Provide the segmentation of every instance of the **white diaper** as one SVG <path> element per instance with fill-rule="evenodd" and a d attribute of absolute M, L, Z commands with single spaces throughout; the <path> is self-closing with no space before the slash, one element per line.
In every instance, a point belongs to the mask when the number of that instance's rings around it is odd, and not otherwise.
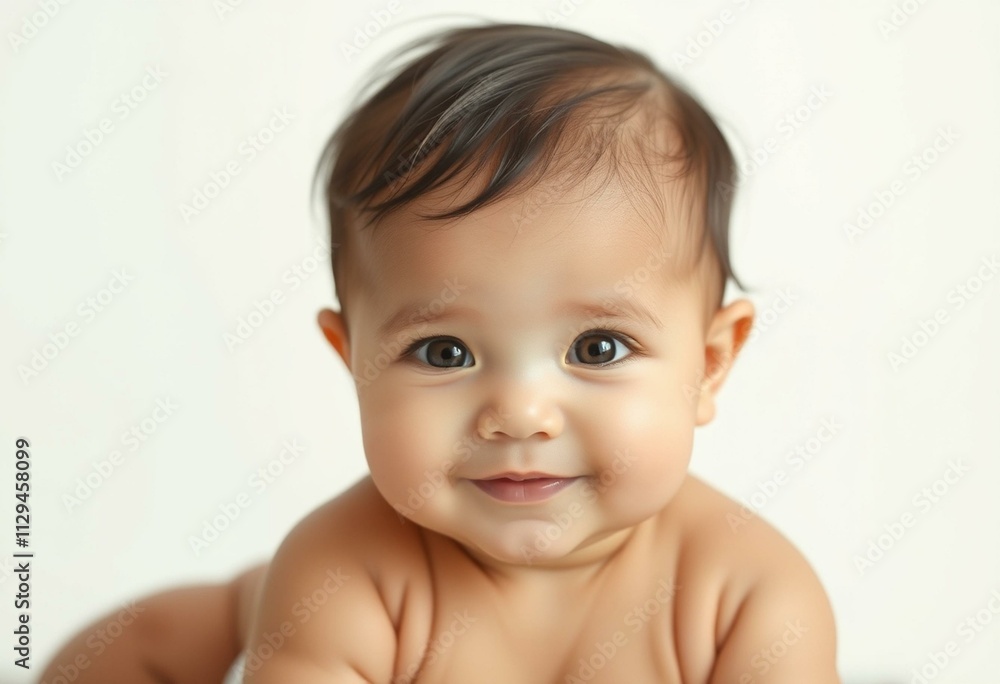
<path fill-rule="evenodd" d="M 242 684 L 243 671 L 244 669 L 245 653 L 241 652 L 227 674 L 222 684 Z"/>

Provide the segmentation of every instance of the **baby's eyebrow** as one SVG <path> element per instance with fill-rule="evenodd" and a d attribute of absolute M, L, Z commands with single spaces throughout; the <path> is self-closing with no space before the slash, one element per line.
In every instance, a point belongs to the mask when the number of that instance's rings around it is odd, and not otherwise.
<path fill-rule="evenodd" d="M 566 305 L 562 310 L 576 315 L 580 315 L 595 319 L 605 318 L 614 319 L 641 320 L 656 329 L 663 329 L 663 323 L 654 313 L 633 298 L 619 297 L 603 298 L 598 303 L 588 302 L 576 302 Z"/>
<path fill-rule="evenodd" d="M 468 307 L 452 305 L 441 305 L 440 301 L 436 300 L 425 304 L 415 303 L 409 303 L 401 307 L 381 323 L 377 331 L 377 336 L 381 338 L 390 337 L 411 326 L 423 323 L 437 322 L 465 316 L 481 320 L 482 314 L 478 311 Z M 437 307 L 432 305 L 437 302 Z"/>
<path fill-rule="evenodd" d="M 663 323 L 654 313 L 634 299 L 619 296 L 603 298 L 598 301 L 580 301 L 560 304 L 552 313 L 557 316 L 569 315 L 591 319 L 613 319 L 640 320 L 658 330 L 663 330 Z M 453 305 L 435 307 L 418 303 L 408 303 L 397 310 L 380 324 L 376 334 L 380 338 L 390 337 L 413 325 L 449 320 L 457 318 L 466 317 L 479 321 L 486 317 L 479 311 L 469 307 Z"/>

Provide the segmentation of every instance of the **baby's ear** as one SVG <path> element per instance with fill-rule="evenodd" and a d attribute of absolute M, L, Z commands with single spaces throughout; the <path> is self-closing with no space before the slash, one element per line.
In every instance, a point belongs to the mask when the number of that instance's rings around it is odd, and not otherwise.
<path fill-rule="evenodd" d="M 734 362 L 737 355 L 749 335 L 754 319 L 754 306 L 748 299 L 739 299 L 718 310 L 714 315 L 709 325 L 705 343 L 705 371 L 700 387 L 696 417 L 696 425 L 708 424 L 714 417 L 716 395 Z"/>
<path fill-rule="evenodd" d="M 328 309 L 322 309 L 317 316 L 317 321 L 327 341 L 335 348 L 349 370 L 351 366 L 349 340 L 345 322 L 341 313 Z"/>

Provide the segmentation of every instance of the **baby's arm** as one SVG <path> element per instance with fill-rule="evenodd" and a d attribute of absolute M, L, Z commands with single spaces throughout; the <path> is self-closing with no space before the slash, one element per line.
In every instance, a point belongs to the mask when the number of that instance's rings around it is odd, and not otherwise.
<path fill-rule="evenodd" d="M 719 652 L 708 684 L 841 684 L 836 669 L 836 632 L 833 612 L 826 594 L 814 572 L 802 556 L 789 545 L 782 544 L 766 545 L 757 552 L 769 555 L 773 571 L 760 579 L 750 588 L 740 606 L 736 618 Z"/>
<path fill-rule="evenodd" d="M 123 610 L 115 611 L 87 626 L 65 644 L 45 669 L 40 680 L 43 684 L 66 680 L 79 684 L 107 684 L 111 682 L 128 682 L 132 684 L 162 684 L 165 680 L 182 684 L 219 684 L 246 642 L 253 606 L 266 566 L 258 566 L 242 573 L 230 582 L 186 586 L 168 590 L 144 598 Z"/>
<path fill-rule="evenodd" d="M 297 525 L 279 547 L 265 579 L 263 593 L 251 632 L 244 681 L 249 684 L 363 684 L 389 681 L 392 677 L 396 645 L 396 631 L 361 552 L 364 538 L 372 536 L 373 530 L 361 519 L 345 520 L 328 504 L 313 513 Z"/>

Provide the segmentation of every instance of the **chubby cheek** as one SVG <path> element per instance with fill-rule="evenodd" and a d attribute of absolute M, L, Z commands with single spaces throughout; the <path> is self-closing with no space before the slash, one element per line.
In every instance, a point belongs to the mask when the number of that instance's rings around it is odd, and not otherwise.
<path fill-rule="evenodd" d="M 427 397 L 428 388 L 416 388 L 411 392 L 398 388 L 390 389 L 386 381 L 384 388 L 375 383 L 359 396 L 359 402 L 364 450 L 372 478 L 378 489 L 391 505 L 407 506 L 406 501 L 410 500 L 409 508 L 415 508 L 413 500 L 415 492 L 421 507 L 430 501 L 442 487 L 450 470 L 448 462 L 458 462 L 455 454 L 460 443 L 459 437 L 458 412 Z"/>
<path fill-rule="evenodd" d="M 693 412 L 680 395 L 675 397 L 663 392 L 663 384 L 648 382 L 624 392 L 601 413 L 601 420 L 593 422 L 588 437 L 592 444 L 594 483 L 601 502 L 620 511 L 631 511 L 636 517 L 644 517 L 661 508 L 673 497 L 686 474 L 693 446 Z"/>

